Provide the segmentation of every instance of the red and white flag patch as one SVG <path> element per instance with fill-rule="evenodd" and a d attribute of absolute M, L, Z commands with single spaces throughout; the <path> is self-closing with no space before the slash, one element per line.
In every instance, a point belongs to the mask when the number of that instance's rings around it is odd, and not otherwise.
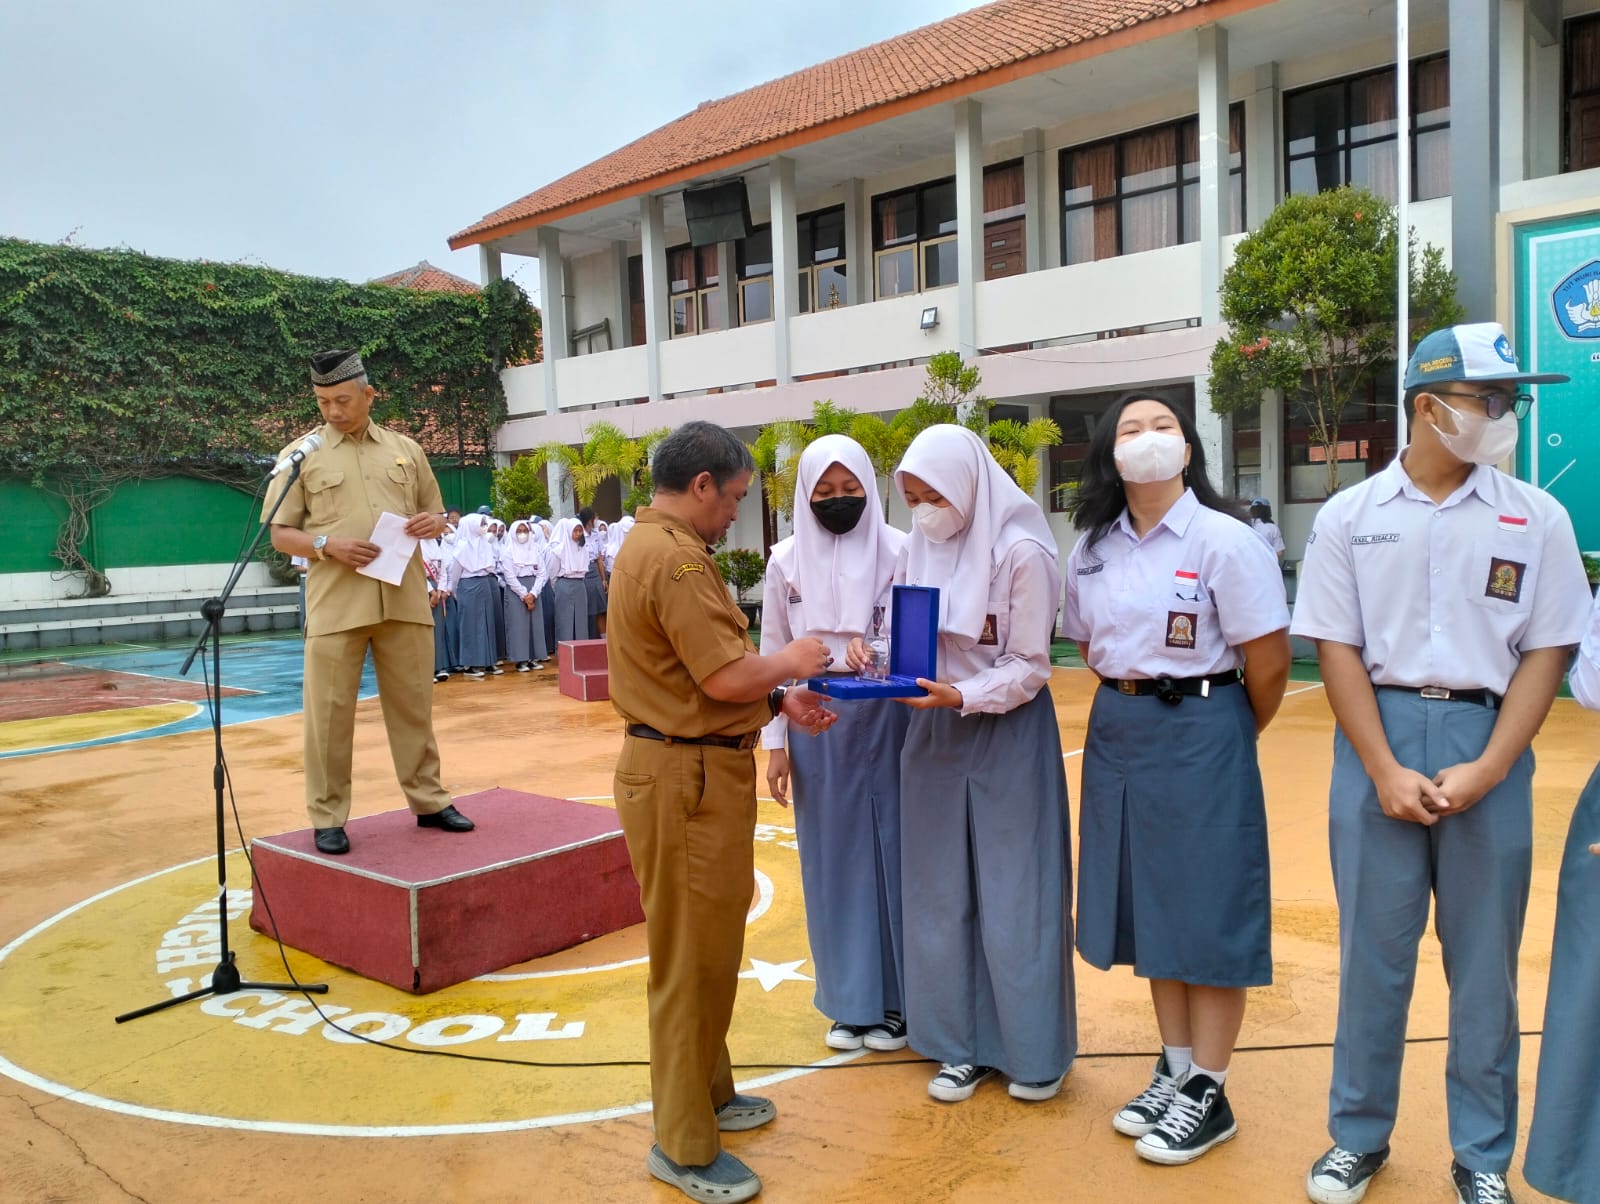
<path fill-rule="evenodd" d="M 1199 580 L 1199 573 L 1179 569 L 1175 571 L 1174 586 L 1178 589 L 1192 589 L 1198 586 Z"/>
<path fill-rule="evenodd" d="M 1526 517 L 1520 517 L 1502 514 L 1497 517 L 1500 530 L 1526 534 L 1529 521 Z"/>

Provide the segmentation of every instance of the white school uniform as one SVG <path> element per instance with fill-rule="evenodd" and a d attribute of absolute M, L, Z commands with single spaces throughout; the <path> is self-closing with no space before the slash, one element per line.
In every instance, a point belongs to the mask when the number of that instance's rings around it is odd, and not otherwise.
<path fill-rule="evenodd" d="M 1277 524 L 1269 520 L 1251 518 L 1251 527 L 1275 555 L 1282 555 L 1286 550 L 1286 546 L 1282 537 L 1281 531 Z"/>
<path fill-rule="evenodd" d="M 1280 574 L 1265 544 L 1243 522 L 1202 506 L 1190 489 L 1142 539 L 1135 535 L 1126 509 L 1092 550 L 1086 533 L 1073 548 L 1066 567 L 1062 633 L 1089 646 L 1089 667 L 1105 678 L 1126 679 L 1204 677 L 1240 668 L 1244 662 L 1238 646 L 1289 626 L 1289 614 Z"/>

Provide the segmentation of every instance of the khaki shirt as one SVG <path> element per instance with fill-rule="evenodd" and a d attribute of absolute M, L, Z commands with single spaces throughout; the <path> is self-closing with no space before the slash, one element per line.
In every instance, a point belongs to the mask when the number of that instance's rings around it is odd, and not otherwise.
<path fill-rule="evenodd" d="M 616 557 L 608 603 L 607 640 L 610 697 L 615 708 L 627 722 L 645 724 L 669 736 L 692 738 L 708 735 L 742 736 L 757 731 L 772 718 L 765 699 L 744 703 L 720 702 L 705 694 L 700 684 L 716 671 L 756 651 L 747 634 L 748 622 L 733 600 L 709 549 L 689 524 L 648 506 L 637 511 L 637 522 Z"/>
<path fill-rule="evenodd" d="M 289 486 L 272 523 L 334 538 L 370 539 L 380 514 L 386 511 L 403 516 L 443 510 L 442 494 L 425 456 L 414 440 L 370 422 L 361 438 L 348 437 L 327 423 L 317 428 L 324 445 L 305 459 L 301 475 Z M 391 586 L 331 560 L 310 559 L 306 580 L 308 637 L 397 621 L 432 625 L 427 582 L 420 556 L 414 555 L 399 586 Z M 286 473 L 270 486 L 261 511 L 265 520 L 288 478 Z M 280 451 L 280 460 L 294 450 L 299 440 Z"/>

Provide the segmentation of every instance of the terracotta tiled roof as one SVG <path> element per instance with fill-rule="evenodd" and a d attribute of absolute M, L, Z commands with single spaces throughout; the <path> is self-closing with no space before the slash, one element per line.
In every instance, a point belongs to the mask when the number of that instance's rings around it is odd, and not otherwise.
<path fill-rule="evenodd" d="M 1052 67 L 1086 43 L 1120 33 L 1135 41 L 1203 21 L 1196 10 L 1255 7 L 1249 0 L 1000 0 L 699 107 L 599 160 L 493 212 L 450 239 L 452 248 L 475 244 L 565 213 L 577 212 L 648 190 L 649 183 L 699 165 L 727 165 L 826 136 L 838 127 L 886 118 L 893 112 L 865 115 L 888 106 L 915 108 L 949 98 Z M 1171 21 L 1188 13 L 1188 21 Z"/>
<path fill-rule="evenodd" d="M 370 283 L 423 291 L 473 293 L 480 291 L 478 284 L 436 267 L 424 260 L 415 266 L 392 274 L 374 279 Z"/>

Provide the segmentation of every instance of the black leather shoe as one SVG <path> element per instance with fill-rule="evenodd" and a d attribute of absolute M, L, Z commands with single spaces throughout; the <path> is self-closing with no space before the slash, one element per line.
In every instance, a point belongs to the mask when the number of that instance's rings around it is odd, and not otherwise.
<path fill-rule="evenodd" d="M 343 827 L 333 827 L 331 828 L 315 829 L 314 841 L 318 851 L 332 855 L 340 855 L 350 852 L 350 843 Z"/>
<path fill-rule="evenodd" d="M 452 804 L 433 814 L 418 815 L 416 820 L 418 828 L 436 828 L 454 832 L 465 832 L 474 830 L 475 826 L 471 820 L 459 812 Z"/>

